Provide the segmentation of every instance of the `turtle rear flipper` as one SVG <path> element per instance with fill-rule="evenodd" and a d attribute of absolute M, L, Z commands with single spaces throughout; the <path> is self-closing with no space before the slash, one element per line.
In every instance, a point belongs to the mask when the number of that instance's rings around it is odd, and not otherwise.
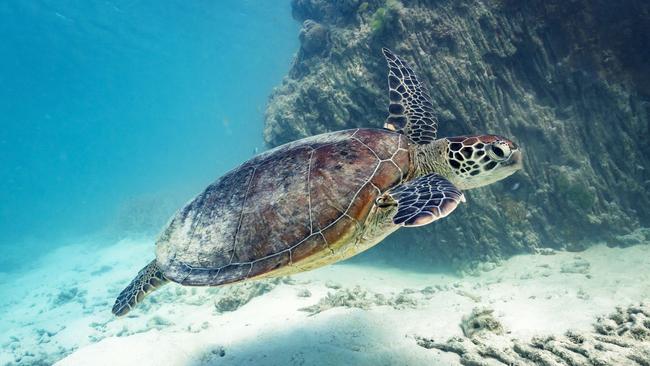
<path fill-rule="evenodd" d="M 112 313 L 118 316 L 122 316 L 126 314 L 148 294 L 165 284 L 169 281 L 161 271 L 156 263 L 155 259 L 146 266 L 140 270 L 138 274 L 124 290 L 118 296 L 112 309 Z"/>
<path fill-rule="evenodd" d="M 438 174 L 434 173 L 420 177 L 392 189 L 387 192 L 387 197 L 383 197 L 383 202 L 392 201 L 398 205 L 398 209 L 392 221 L 397 225 L 412 226 L 422 226 L 445 217 L 453 211 L 460 202 L 466 202 L 463 193 L 445 178 Z"/>

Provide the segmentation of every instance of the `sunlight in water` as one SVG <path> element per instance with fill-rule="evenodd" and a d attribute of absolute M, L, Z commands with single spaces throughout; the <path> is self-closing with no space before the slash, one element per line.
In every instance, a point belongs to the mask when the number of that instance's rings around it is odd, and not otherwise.
<path fill-rule="evenodd" d="M 650 79 L 648 60 L 650 2 L 637 0 L 623 2 L 538 0 L 525 2 L 465 0 L 356 0 L 90 1 L 9 1 L 0 6 L 0 366 L 152 365 L 193 366 L 228 365 L 548 365 L 553 366 L 648 365 L 650 354 L 650 171 L 648 142 Z"/>

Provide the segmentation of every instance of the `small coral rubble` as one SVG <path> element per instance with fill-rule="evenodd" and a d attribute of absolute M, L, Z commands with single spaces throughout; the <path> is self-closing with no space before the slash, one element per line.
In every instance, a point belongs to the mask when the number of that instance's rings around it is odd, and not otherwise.
<path fill-rule="evenodd" d="M 498 320 L 493 317 L 494 310 L 486 308 L 475 308 L 469 316 L 464 316 L 460 325 L 463 332 L 466 337 L 471 338 L 478 333 L 487 332 L 491 332 L 497 334 L 503 334 L 503 327 Z"/>
<path fill-rule="evenodd" d="M 237 309 L 251 301 L 254 298 L 269 292 L 281 282 L 281 279 L 274 279 L 272 280 L 268 280 L 244 283 L 239 285 L 235 285 L 223 288 L 221 293 L 215 300 L 215 310 L 219 313 L 238 310 Z"/>
<path fill-rule="evenodd" d="M 376 306 L 388 305 L 396 309 L 411 308 L 417 307 L 418 303 L 417 299 L 411 296 L 411 292 L 407 290 L 403 291 L 398 294 L 388 296 L 378 293 L 357 286 L 353 288 L 341 288 L 329 293 L 324 297 L 319 300 L 317 304 L 299 309 L 309 313 L 309 315 L 314 315 L 335 307 L 341 307 L 367 309 Z"/>
<path fill-rule="evenodd" d="M 458 354 L 462 365 L 536 365 L 559 366 L 606 366 L 631 365 L 650 366 L 650 307 L 642 304 L 618 309 L 611 315 L 597 319 L 593 331 L 569 331 L 560 336 L 536 336 L 527 343 L 501 335 L 502 329 L 496 320 L 490 319 L 491 313 L 483 311 L 474 311 L 461 325 L 468 338 L 454 337 L 445 342 L 440 343 L 428 338 L 416 337 L 417 344 L 428 349 L 435 349 Z M 468 334 L 465 330 L 468 326 L 472 330 L 474 324 L 479 324 L 479 329 L 484 322 L 476 319 L 489 319 L 489 323 L 499 331 L 475 333 Z"/>

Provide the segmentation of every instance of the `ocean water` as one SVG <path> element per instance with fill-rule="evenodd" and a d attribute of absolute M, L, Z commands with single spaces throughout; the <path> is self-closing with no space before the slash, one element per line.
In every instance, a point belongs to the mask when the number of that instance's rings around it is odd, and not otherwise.
<path fill-rule="evenodd" d="M 0 134 L 0 147 L 3 159 L 0 169 L 1 195 L 0 229 L 4 234 L 0 242 L 3 253 L 3 268 L 16 267 L 70 240 L 106 230 L 134 201 L 162 203 L 167 210 L 159 216 L 169 216 L 180 205 L 218 176 L 265 148 L 261 133 L 265 103 L 270 90 L 286 74 L 296 47 L 298 24 L 291 19 L 289 3 L 274 4 L 234 1 L 219 4 L 170 2 L 163 5 L 145 1 L 68 2 L 50 1 L 21 2 L 9 1 L 0 5 L 1 29 L 4 41 L 0 49 L 2 128 Z"/>
<path fill-rule="evenodd" d="M 334 27 L 353 19 L 360 24 L 359 40 L 371 32 L 383 32 L 402 2 L 348 2 L 288 1 L 235 0 L 213 1 L 8 1 L 0 3 L 0 274 L 0 365 L 501 365 L 505 364 L 590 365 L 647 365 L 650 360 L 650 235 L 642 211 L 633 226 L 578 246 L 507 249 L 497 259 L 481 261 L 478 256 L 465 265 L 429 266 L 421 248 L 412 248 L 400 259 L 399 246 L 409 246 L 414 237 L 405 235 L 387 238 L 389 250 L 375 251 L 312 271 L 224 287 L 195 287 L 169 284 L 154 292 L 122 318 L 110 313 L 116 297 L 155 255 L 154 242 L 178 210 L 220 176 L 270 147 L 264 140 L 265 128 L 278 127 L 265 120 L 270 96 L 288 74 L 321 72 L 322 83 L 294 103 L 303 107 L 307 121 L 309 105 L 326 104 L 334 76 L 310 61 L 322 46 L 304 41 L 311 26 L 301 24 L 305 15 Z M 593 188 L 574 189 L 577 173 L 572 171 L 554 194 L 582 197 Z M 511 191 L 526 190 L 533 170 L 503 184 Z M 633 101 L 627 111 L 640 119 L 647 115 L 646 85 L 641 85 L 641 111 Z M 307 126 L 275 130 L 282 138 L 290 132 L 306 135 L 325 126 Z M 623 165 L 619 176 L 642 177 L 647 162 L 640 162 L 632 173 Z M 368 47 L 368 58 L 383 66 L 379 47 Z M 342 80 L 356 82 L 366 72 L 352 68 Z M 513 127 L 524 141 L 539 132 Z M 379 127 L 376 120 L 342 126 Z M 471 240 L 463 247 L 445 249 L 445 255 L 472 247 Z M 338 125 L 333 117 L 321 115 L 329 127 Z M 322 37 L 323 44 L 336 44 L 335 36 Z M 300 172 L 282 171 L 285 182 Z M 583 212 L 599 221 L 601 212 Z M 357 114 L 343 96 L 339 102 Z M 612 215 L 617 215 L 616 200 L 611 199 Z M 523 201 L 517 192 L 506 197 Z"/>

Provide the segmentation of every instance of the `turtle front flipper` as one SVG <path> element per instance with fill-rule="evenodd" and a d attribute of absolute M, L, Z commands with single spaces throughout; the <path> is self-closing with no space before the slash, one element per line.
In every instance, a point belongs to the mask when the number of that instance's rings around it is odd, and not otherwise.
<path fill-rule="evenodd" d="M 427 92 L 426 88 L 418 79 L 414 72 L 406 62 L 386 48 L 382 49 L 389 68 L 388 78 L 389 88 L 389 115 L 384 125 L 385 128 L 405 134 L 412 141 L 420 145 L 430 143 L 436 139 L 437 133 L 437 121 L 434 115 L 431 99 Z"/>
<path fill-rule="evenodd" d="M 124 290 L 118 296 L 112 309 L 112 313 L 118 316 L 122 316 L 126 314 L 149 293 L 155 290 L 169 281 L 161 271 L 156 263 L 155 259 L 146 266 L 140 270 L 138 274 Z"/>
<path fill-rule="evenodd" d="M 447 216 L 455 209 L 460 202 L 466 202 L 463 193 L 445 178 L 438 174 L 434 173 L 420 177 L 398 186 L 388 191 L 384 196 L 379 198 L 377 204 L 383 206 L 393 204 L 397 204 L 398 208 L 397 212 L 393 218 L 393 223 L 405 226 L 422 226 Z"/>

